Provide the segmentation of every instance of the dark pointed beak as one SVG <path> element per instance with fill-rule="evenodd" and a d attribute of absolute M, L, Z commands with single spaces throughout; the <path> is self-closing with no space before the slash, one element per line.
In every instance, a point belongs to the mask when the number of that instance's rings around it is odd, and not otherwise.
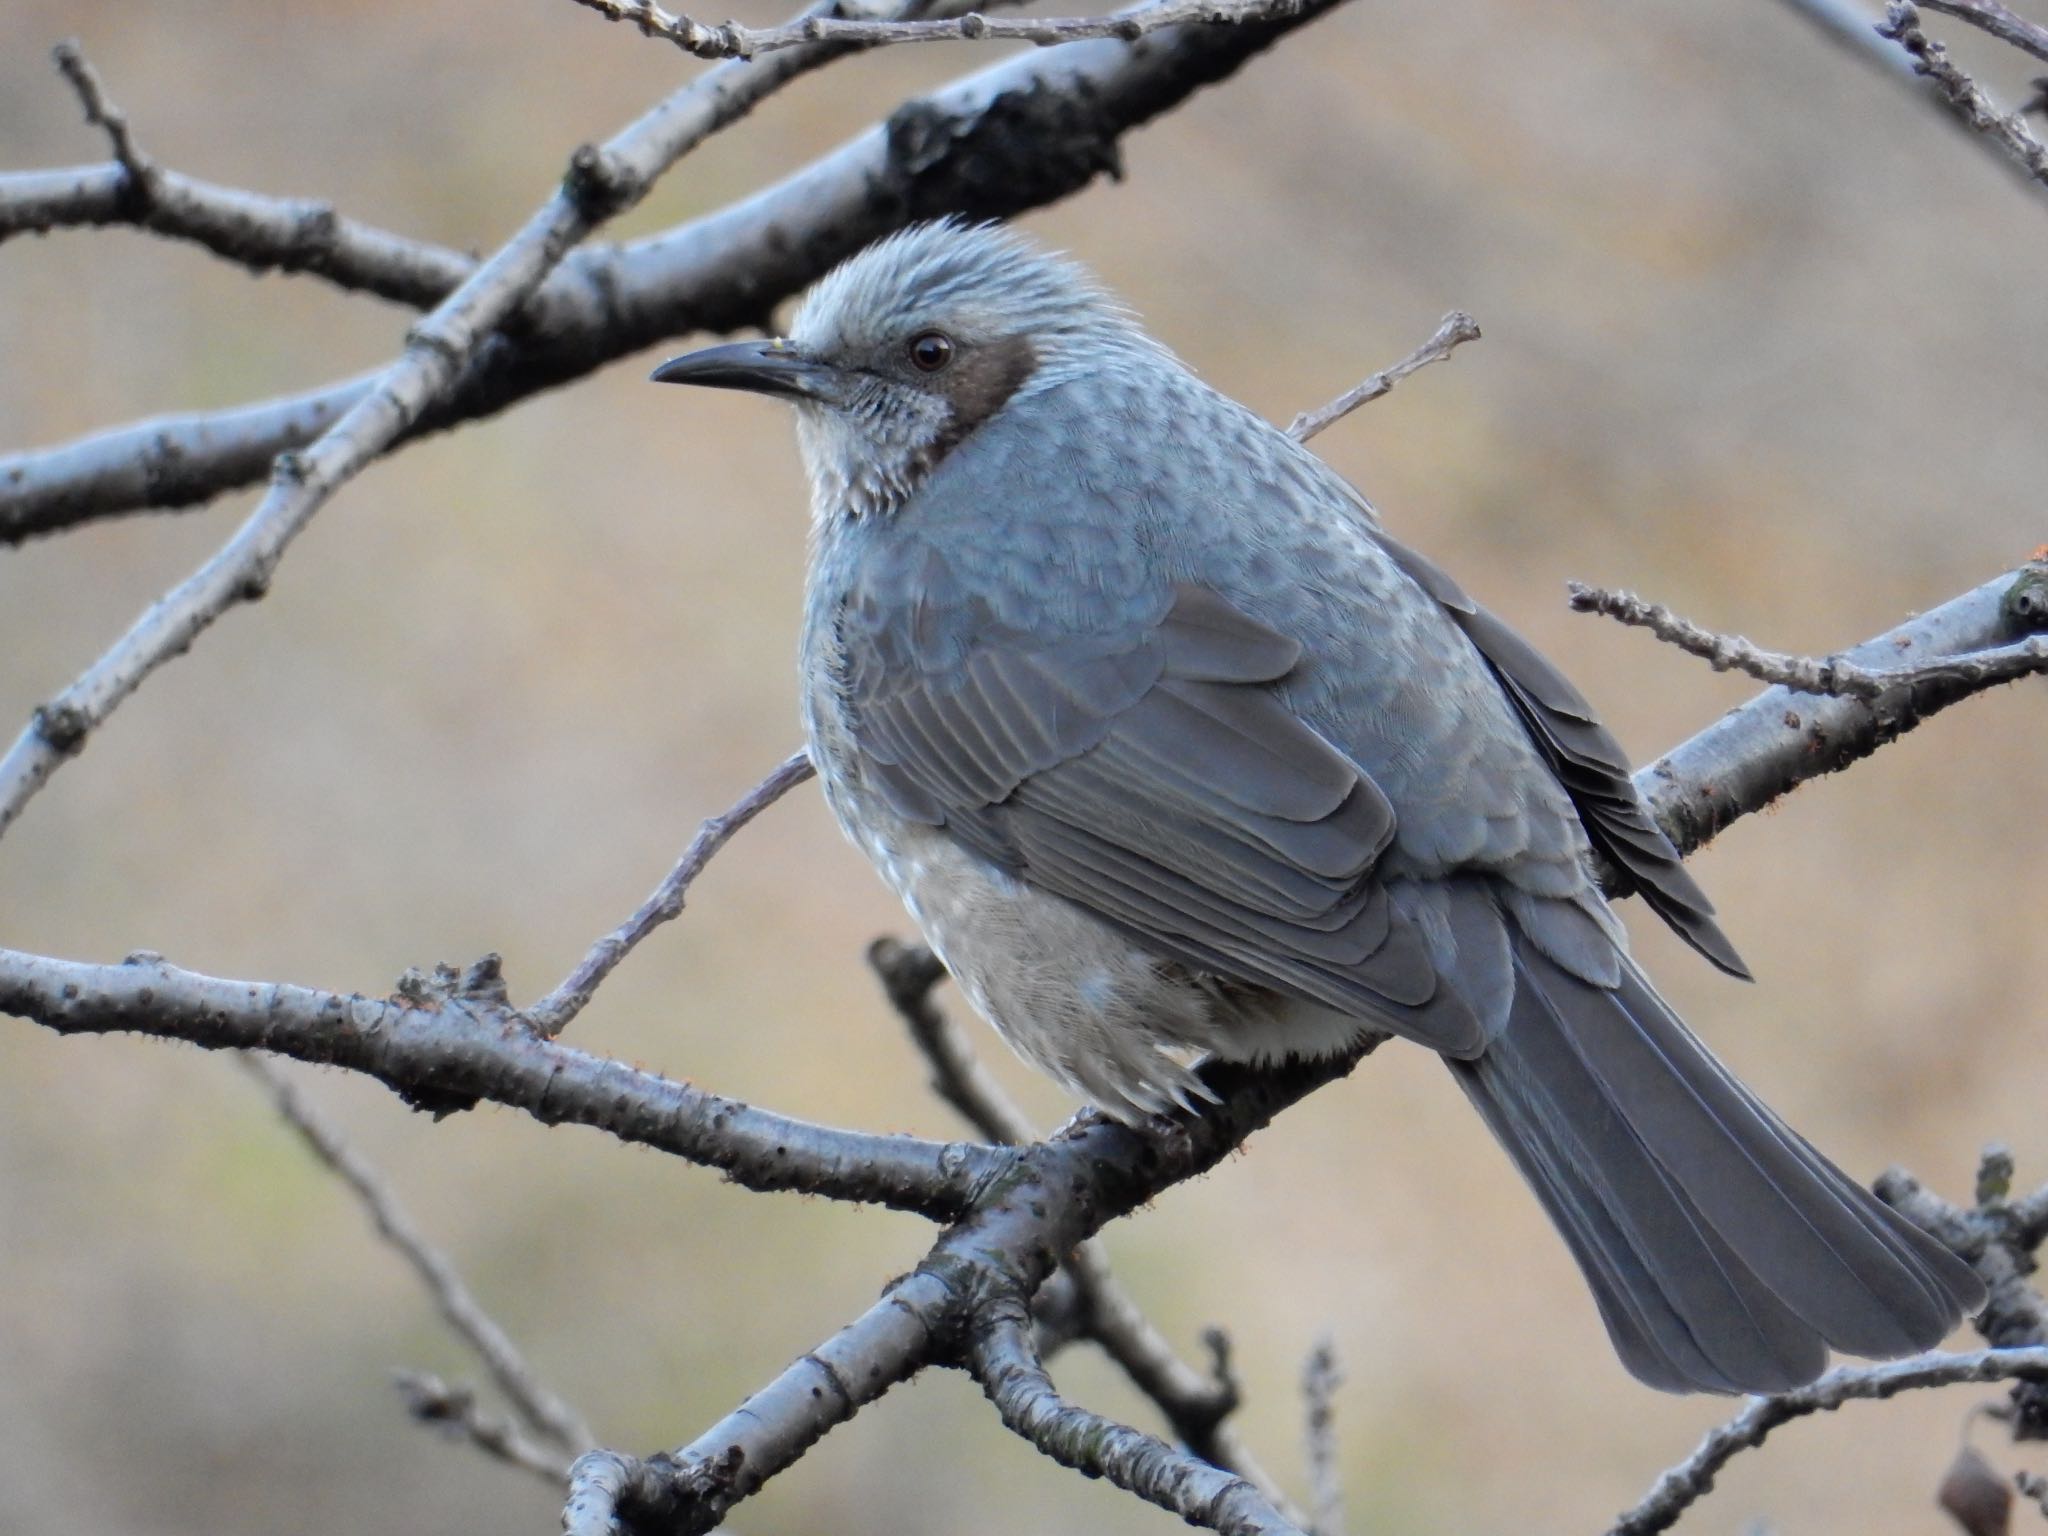
<path fill-rule="evenodd" d="M 783 339 L 724 344 L 689 353 L 664 362 L 650 374 L 651 381 L 743 390 L 798 399 L 830 399 L 836 396 L 837 370 L 802 354 Z"/>

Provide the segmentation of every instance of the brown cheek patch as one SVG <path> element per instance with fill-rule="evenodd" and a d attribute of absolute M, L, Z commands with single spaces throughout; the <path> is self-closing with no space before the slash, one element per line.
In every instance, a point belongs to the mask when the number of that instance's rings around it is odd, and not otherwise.
<path fill-rule="evenodd" d="M 946 380 L 945 394 L 952 408 L 947 427 L 933 446 L 932 462 L 936 462 L 1002 408 L 1035 372 L 1039 359 L 1029 340 L 1020 336 L 972 348 L 963 354 Z"/>

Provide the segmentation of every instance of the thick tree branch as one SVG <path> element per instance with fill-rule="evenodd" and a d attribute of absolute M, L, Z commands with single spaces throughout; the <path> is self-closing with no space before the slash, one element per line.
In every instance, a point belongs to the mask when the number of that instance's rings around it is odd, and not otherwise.
<path fill-rule="evenodd" d="M 1002 218 L 1057 200 L 1118 169 L 1118 140 L 1207 84 L 1223 79 L 1289 31 L 1334 10 L 1341 0 L 1305 0 L 1296 13 L 1228 28 L 1195 26 L 1165 30 L 1133 44 L 1105 40 L 1019 56 L 914 101 L 793 177 L 726 209 L 633 244 L 574 257 L 525 305 L 517 338 L 496 336 L 471 360 L 450 392 L 410 423 L 398 440 L 488 415 L 647 346 L 695 331 L 727 331 L 765 323 L 773 307 L 864 245 L 908 221 L 953 213 L 973 218 Z M 354 379 L 315 391 L 225 411 L 156 418 L 51 448 L 0 457 L 0 543 L 14 542 L 92 519 L 146 508 L 194 505 L 257 478 L 275 455 L 303 444 L 362 399 L 366 381 Z M 720 70 L 783 68 L 795 51 Z"/>
<path fill-rule="evenodd" d="M 578 1123 L 721 1170 L 745 1188 L 822 1194 L 946 1217 L 968 1209 L 983 1183 L 1003 1170 L 1015 1154 L 964 1144 L 944 1144 L 831 1129 L 761 1110 L 541 1038 L 493 997 L 453 991 L 380 1000 L 282 984 L 224 980 L 182 971 L 144 953 L 117 965 L 87 965 L 0 949 L 0 1009 L 66 1034 L 136 1031 L 210 1048 L 257 1049 L 365 1073 L 411 1098 L 428 1097 L 439 1109 L 480 1098 L 525 1111 L 547 1124 Z"/>
<path fill-rule="evenodd" d="M 575 1454 L 598 1443 L 581 1414 L 544 1383 L 516 1345 L 479 1302 L 449 1257 L 416 1226 L 384 1179 L 335 1127 L 313 1109 L 280 1066 L 268 1056 L 244 1053 L 239 1061 L 269 1092 L 277 1108 L 317 1158 L 343 1181 L 358 1198 L 379 1234 L 418 1275 L 450 1328 L 470 1347 L 531 1429 L 553 1440 L 560 1449 Z M 452 1413 L 447 1417 L 467 1419 L 473 1415 Z"/>
<path fill-rule="evenodd" d="M 474 271 L 475 260 L 452 249 L 404 237 L 338 214 L 330 203 L 312 199 L 283 199 L 228 187 L 159 167 L 146 195 L 119 163 L 0 174 L 0 239 L 63 229 L 130 226 L 169 239 L 191 243 L 253 272 L 310 273 L 348 291 L 367 293 L 416 308 L 430 307 Z"/>
<path fill-rule="evenodd" d="M 1738 1453 L 1758 1446 L 1774 1429 L 1802 1417 L 1837 1408 L 1851 1401 L 1888 1398 L 1904 1391 L 1960 1384 L 2011 1380 L 2048 1381 L 2048 1346 L 2022 1349 L 1922 1355 L 1877 1365 L 1841 1368 L 1828 1373 L 1809 1386 L 1773 1397 L 1749 1399 L 1740 1413 L 1710 1432 L 1689 1459 L 1663 1474 L 1647 1496 L 1612 1525 L 1607 1536 L 1652 1536 L 1673 1526 L 1686 1509 L 1711 1489 L 1715 1477 Z"/>
<path fill-rule="evenodd" d="M 546 1037 L 557 1037 L 627 954 L 657 927 L 681 915 L 690 885 L 708 863 L 740 829 L 794 788 L 814 777 L 815 770 L 801 749 L 784 760 L 730 809 L 705 821 L 669 874 L 634 914 L 617 929 L 598 941 L 569 976 L 544 998 L 523 1011 L 532 1028 Z"/>
<path fill-rule="evenodd" d="M 923 1262 L 871 1310 L 685 1449 L 637 1463 L 606 1454 L 579 1462 L 566 1529 L 596 1532 L 615 1514 L 627 1536 L 695 1536 L 721 1521 L 729 1508 L 802 1453 L 822 1432 L 925 1363 L 954 1363 L 975 1332 L 968 1323 L 1000 1299 L 1018 1319 L 1063 1253 L 1167 1188 L 1206 1171 L 1281 1110 L 1352 1069 L 1357 1057 L 1257 1072 L 1235 1067 L 1213 1068 L 1205 1076 L 1221 1100 L 1194 1119 L 1137 1131 L 1087 1111 L 1049 1140 L 1018 1150 L 1004 1174 L 984 1185 L 969 1215 L 943 1233 Z"/>

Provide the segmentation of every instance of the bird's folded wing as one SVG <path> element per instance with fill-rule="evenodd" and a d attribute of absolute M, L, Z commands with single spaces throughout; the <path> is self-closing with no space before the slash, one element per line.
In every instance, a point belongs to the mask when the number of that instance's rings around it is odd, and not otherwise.
<path fill-rule="evenodd" d="M 1714 905 L 1685 869 L 1673 845 L 1649 815 L 1633 785 L 1625 753 L 1586 700 L 1564 676 L 1513 629 L 1467 595 L 1452 578 L 1433 563 L 1375 528 L 1375 535 L 1396 563 L 1446 610 L 1488 662 L 1529 735 L 1572 800 L 1594 847 L 1628 875 L 1649 905 L 1678 935 L 1723 971 L 1746 979 L 1750 973 L 1714 920 Z"/>
<path fill-rule="evenodd" d="M 943 829 L 1025 881 L 1084 906 L 1164 953 L 1225 977 L 1294 994 L 1417 1036 L 1437 1049 L 1463 1055 L 1484 1047 L 1482 1026 L 1440 983 L 1419 931 L 1392 906 L 1372 867 L 1394 834 L 1394 809 L 1365 772 L 1294 714 L 1271 685 L 1295 667 L 1301 648 L 1202 588 L 1181 587 L 1158 620 L 1117 635 L 1038 641 L 989 621 L 951 625 L 942 665 L 921 664 L 914 628 L 859 621 L 843 636 L 846 700 L 867 775 L 902 815 Z"/>

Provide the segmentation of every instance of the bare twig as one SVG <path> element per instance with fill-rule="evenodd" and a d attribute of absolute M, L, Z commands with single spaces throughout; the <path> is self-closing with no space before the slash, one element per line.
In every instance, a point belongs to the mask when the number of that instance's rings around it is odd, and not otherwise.
<path fill-rule="evenodd" d="M 738 831 L 795 787 L 813 778 L 815 769 L 801 749 L 784 760 L 727 811 L 704 821 L 675 866 L 637 911 L 616 930 L 597 941 L 572 973 L 549 994 L 523 1012 L 534 1029 L 544 1037 L 556 1037 L 586 1004 L 615 967 L 656 927 L 681 915 L 689 887 L 706 865 Z"/>
<path fill-rule="evenodd" d="M 1230 25 L 1292 13 L 1299 0 L 1155 0 L 1108 16 L 998 20 L 976 12 L 946 19 L 892 20 L 819 14 L 776 27 L 750 28 L 733 21 L 710 25 L 665 10 L 652 0 L 575 0 L 611 20 L 631 24 L 648 37 L 664 40 L 702 59 L 748 58 L 807 44 L 834 42 L 873 47 L 915 43 L 983 40 L 1053 46 L 1096 38 L 1129 42 L 1164 27 L 1187 24 Z"/>
<path fill-rule="evenodd" d="M 2048 671 L 2048 635 L 2037 635 L 2006 645 L 1962 655 L 1943 656 L 1909 667 L 1871 669 L 1839 656 L 1812 658 L 1763 650 L 1742 637 L 1713 632 L 1626 591 L 1611 591 L 1574 581 L 1568 583 L 1570 606 L 1576 611 L 1600 614 L 1629 626 L 1649 629 L 1656 637 L 1712 664 L 1715 670 L 1736 670 L 1762 681 L 1805 693 L 1875 701 L 1894 689 L 1932 683 L 1950 684 L 1978 690 Z"/>
<path fill-rule="evenodd" d="M 180 970 L 147 953 L 116 965 L 91 965 L 0 949 L 0 1011 L 36 1020 L 59 1033 L 141 1032 L 211 1048 L 257 1049 L 362 1072 L 404 1093 L 485 1099 L 525 1111 L 548 1123 L 580 1123 L 718 1169 L 748 1188 L 816 1193 L 947 1217 L 966 1211 L 980 1182 L 1008 1164 L 1011 1155 L 971 1145 L 872 1135 L 823 1127 L 749 1106 L 536 1036 L 502 1005 L 464 997 L 371 999 L 282 984 L 224 980 Z"/>
<path fill-rule="evenodd" d="M 80 98 L 89 122 L 108 132 L 115 158 L 112 164 L 0 174 L 0 242 L 15 234 L 65 227 L 132 225 L 166 237 L 192 242 L 255 271 L 309 271 L 342 286 L 425 308 L 444 297 L 475 271 L 475 259 L 429 242 L 411 240 L 340 216 L 326 202 L 278 199 L 209 183 L 165 169 L 136 146 L 125 116 L 107 99 L 100 80 L 73 40 L 54 49 L 57 65 Z"/>
<path fill-rule="evenodd" d="M 1944 45 L 1929 39 L 1920 28 L 1917 8 L 1903 0 L 1891 0 L 1879 32 L 1899 43 L 1914 60 L 1916 70 L 1930 79 L 1952 111 L 1971 128 L 1997 146 L 2034 181 L 2048 188 L 2048 149 L 2034 136 L 2021 112 L 2003 113 L 1970 76 L 1950 62 Z"/>
<path fill-rule="evenodd" d="M 1306 1536 L 1251 1483 L 1139 1431 L 1069 1403 L 1060 1397 L 1037 1355 L 1023 1306 L 999 1300 L 976 1317 L 965 1344 L 970 1368 L 1007 1426 L 1055 1461 L 1105 1478 L 1191 1523 L 1231 1536 Z"/>
<path fill-rule="evenodd" d="M 725 209 L 613 250 L 579 252 L 524 306 L 516 336 L 495 336 L 449 395 L 424 410 L 400 440 L 487 415 L 657 342 L 700 330 L 727 331 L 764 323 L 773 306 L 861 247 L 907 221 L 948 213 L 996 219 L 1056 201 L 1117 167 L 1121 136 L 1225 76 L 1290 31 L 1334 10 L 1343 0 L 1304 0 L 1298 13 L 1230 28 L 1194 27 L 1154 34 L 1139 48 L 1107 40 L 1011 58 L 911 102 L 784 182 Z M 120 427 L 50 448 L 0 457 L 0 545 L 140 508 L 193 506 L 260 477 L 275 455 L 308 442 L 361 400 L 371 380 L 357 377 L 317 390 L 217 412 L 187 413 Z M 741 68 L 756 69 L 802 54 L 785 54 Z"/>
<path fill-rule="evenodd" d="M 88 123 L 106 132 L 116 161 L 122 167 L 139 195 L 147 196 L 156 174 L 154 164 L 143 154 L 133 140 L 125 113 L 108 98 L 96 71 L 84 55 L 77 39 L 69 39 L 53 48 L 53 61 L 79 98 Z"/>
<path fill-rule="evenodd" d="M 634 206 L 666 169 L 777 86 L 838 54 L 835 48 L 785 53 L 760 63 L 721 65 L 670 95 L 601 147 L 584 146 L 573 154 L 562 186 L 513 237 L 408 334 L 404 352 L 309 450 L 278 456 L 267 495 L 240 529 L 204 566 L 152 606 L 117 644 L 56 698 L 41 706 L 0 762 L 0 833 L 58 768 L 81 749 L 90 733 L 164 662 L 183 652 L 225 612 L 262 594 L 290 544 L 331 496 L 384 451 L 450 390 L 498 327 L 518 312 L 568 250 L 604 221 Z"/>
<path fill-rule="evenodd" d="M 1293 1524 L 1303 1523 L 1277 1482 L 1257 1460 L 1230 1419 L 1241 1403 L 1241 1388 L 1231 1364 L 1228 1334 L 1216 1327 L 1205 1330 L 1202 1337 L 1211 1359 L 1207 1373 L 1186 1364 L 1112 1274 L 1099 1239 L 1078 1246 L 1064 1270 L 1075 1280 L 1084 1336 L 1092 1339 L 1163 1414 L 1177 1441 L 1201 1458 L 1248 1481 Z"/>
<path fill-rule="evenodd" d="M 1780 685 L 1769 688 L 1635 774 L 1635 785 L 1657 821 L 1682 854 L 1698 848 L 1735 820 L 1760 809 L 1809 780 L 1837 772 L 1979 690 L 1978 686 L 1944 678 L 1910 689 L 1895 689 L 1874 701 L 1800 693 Z M 2015 617 L 2012 595 L 2037 588 L 2042 579 L 2039 567 L 2025 565 L 1843 653 L 1843 660 L 1872 672 L 2005 646 L 2025 627 Z"/>
<path fill-rule="evenodd" d="M 2016 1349 L 1926 1354 L 1894 1362 L 1832 1370 L 1807 1387 L 1773 1397 L 1750 1399 L 1734 1417 L 1710 1432 L 1687 1460 L 1665 1472 L 1647 1496 L 1613 1525 L 1608 1536 L 1647 1536 L 1669 1529 L 1689 1506 L 1709 1491 L 1716 1476 L 1736 1454 L 1761 1444 L 1774 1429 L 1801 1417 L 1835 1409 L 1851 1401 L 1888 1398 L 1904 1391 L 1986 1381 L 2048 1379 L 2048 1346 Z"/>
<path fill-rule="evenodd" d="M 1313 1536 L 1343 1536 L 1344 1517 L 1334 1418 L 1334 1398 L 1344 1379 L 1333 1338 L 1326 1334 L 1318 1339 L 1306 1359 L 1302 1380 L 1305 1415 L 1306 1462 L 1311 1492 Z"/>
<path fill-rule="evenodd" d="M 281 1115 L 296 1129 L 311 1151 L 355 1193 L 381 1237 L 414 1269 L 452 1330 L 475 1352 L 495 1382 L 531 1428 L 553 1440 L 562 1450 L 577 1454 L 598 1442 L 580 1413 L 545 1384 L 506 1333 L 485 1310 L 448 1257 L 418 1229 L 378 1171 L 350 1145 L 339 1129 L 314 1110 L 278 1064 L 270 1057 L 243 1052 L 237 1059 L 271 1094 Z"/>
<path fill-rule="evenodd" d="M 1962 19 L 1995 37 L 2044 61 L 2048 61 L 2048 28 L 2023 18 L 1997 0 L 1918 0 L 1925 8 Z"/>
<path fill-rule="evenodd" d="M 499 1460 L 531 1472 L 560 1491 L 569 1481 L 570 1461 L 538 1444 L 508 1417 L 490 1412 L 479 1403 L 472 1388 L 448 1384 L 430 1373 L 398 1372 L 393 1376 L 408 1413 L 420 1423 L 444 1429 Z"/>
<path fill-rule="evenodd" d="M 1366 378 L 1358 385 L 1315 410 L 1299 414 L 1286 429 L 1298 442 L 1306 442 L 1362 405 L 1388 394 L 1401 380 L 1430 363 L 1446 360 L 1459 344 L 1481 338 L 1478 324 L 1467 314 L 1456 310 L 1446 315 L 1433 335 L 1420 347 L 1399 362 Z"/>

